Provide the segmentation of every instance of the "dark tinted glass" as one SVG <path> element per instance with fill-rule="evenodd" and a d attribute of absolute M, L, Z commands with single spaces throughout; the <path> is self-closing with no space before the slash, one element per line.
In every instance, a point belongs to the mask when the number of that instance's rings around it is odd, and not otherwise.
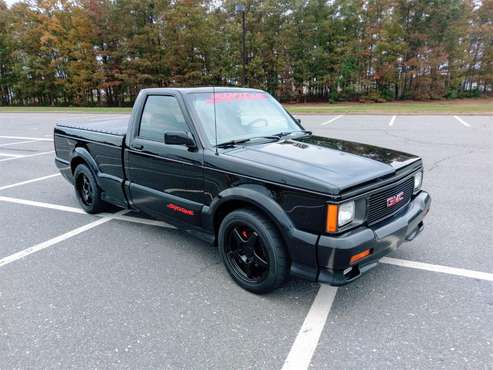
<path fill-rule="evenodd" d="M 164 133 L 168 131 L 188 131 L 183 115 L 176 99 L 176 98 L 169 96 L 149 96 L 146 101 L 140 124 L 139 137 L 145 139 L 156 141 L 163 142 L 164 138 Z"/>

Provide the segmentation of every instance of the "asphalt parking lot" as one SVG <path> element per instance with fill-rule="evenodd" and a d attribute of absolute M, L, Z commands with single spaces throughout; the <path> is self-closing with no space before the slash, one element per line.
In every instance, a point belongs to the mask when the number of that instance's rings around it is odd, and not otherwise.
<path fill-rule="evenodd" d="M 237 287 L 228 276 L 215 249 L 171 227 L 133 214 L 90 216 L 80 210 L 70 185 L 57 174 L 51 138 L 54 123 L 61 118 L 77 120 L 100 119 L 101 115 L 54 113 L 0 113 L 0 369 L 29 368 L 74 368 L 287 369 L 368 369 L 372 368 L 493 369 L 493 200 L 491 196 L 493 173 L 493 116 L 299 116 L 306 128 L 319 134 L 393 148 L 421 155 L 425 165 L 424 188 L 433 195 L 432 209 L 425 222 L 425 230 L 416 240 L 403 246 L 372 271 L 351 285 L 336 289 L 292 278 L 283 288 L 269 295 L 256 296 Z"/>

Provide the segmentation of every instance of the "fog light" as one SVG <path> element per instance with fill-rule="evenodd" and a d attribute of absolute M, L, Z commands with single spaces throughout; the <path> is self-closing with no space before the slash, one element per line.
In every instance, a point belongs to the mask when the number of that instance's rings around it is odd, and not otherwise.
<path fill-rule="evenodd" d="M 343 271 L 343 275 L 348 275 L 353 269 L 353 267 L 350 267 L 348 268 Z"/>
<path fill-rule="evenodd" d="M 371 251 L 370 249 L 367 249 L 363 251 L 356 254 L 351 257 L 350 262 L 351 265 L 355 264 L 365 258 L 370 255 Z"/>

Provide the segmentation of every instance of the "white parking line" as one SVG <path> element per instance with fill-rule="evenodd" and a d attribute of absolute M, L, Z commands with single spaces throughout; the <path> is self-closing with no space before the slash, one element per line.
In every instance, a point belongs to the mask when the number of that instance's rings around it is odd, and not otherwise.
<path fill-rule="evenodd" d="M 31 206 L 56 210 L 68 212 L 82 214 L 87 214 L 83 210 L 78 208 L 59 205 L 47 203 L 28 200 L 15 198 L 10 197 L 0 196 L 0 201 L 5 202 L 11 203 Z"/>
<path fill-rule="evenodd" d="M 319 125 L 324 126 L 334 122 L 339 119 L 343 117 L 345 115 L 339 115 L 333 118 L 328 121 L 322 123 Z"/>
<path fill-rule="evenodd" d="M 466 127 L 471 127 L 471 125 L 459 117 L 458 116 L 454 116 L 455 119 L 457 120 Z"/>
<path fill-rule="evenodd" d="M 25 140 L 44 141 L 53 141 L 53 139 L 51 138 L 44 138 L 30 137 L 12 136 L 6 136 L 0 135 L 0 138 L 5 139 L 14 139 Z"/>
<path fill-rule="evenodd" d="M 36 182 L 41 181 L 55 177 L 60 176 L 59 172 L 58 174 L 54 174 L 33 179 L 24 181 L 17 183 L 12 184 L 0 187 L 0 191 L 28 184 Z"/>
<path fill-rule="evenodd" d="M 321 285 L 301 328 L 283 365 L 282 370 L 304 370 L 308 368 L 324 327 L 329 313 L 337 292 L 337 288 L 326 285 Z"/>
<path fill-rule="evenodd" d="M 389 264 L 404 267 L 448 274 L 482 280 L 493 281 L 493 273 L 490 273 L 453 267 L 400 259 L 388 257 L 383 257 L 379 263 Z M 83 210 L 79 208 L 29 200 L 3 196 L 0 196 L 0 202 L 5 202 L 50 209 L 79 214 L 87 214 Z M 113 214 L 103 213 L 95 216 L 106 218 L 111 217 L 112 219 L 167 228 L 175 228 L 175 227 L 162 221 L 135 217 L 122 215 L 119 213 Z M 26 181 L 0 188 L 2 190 L 32 182 L 38 181 L 56 176 L 59 174 Z"/>
<path fill-rule="evenodd" d="M 309 367 L 336 295 L 337 288 L 326 285 L 321 285 L 299 332 L 284 363 L 282 370 L 305 370 Z M 6 257 L 0 260 L 0 267 L 23 258 L 31 254 L 50 247 L 111 220 L 119 220 L 169 228 L 175 227 L 160 221 L 122 215 L 128 210 L 124 210 L 114 214 L 100 214 L 100 219 L 34 246 Z M 493 274 L 477 271 L 393 258 L 385 257 L 379 262 L 393 265 L 448 274 L 489 281 L 493 281 Z M 8 197 L 0 196 L 0 201 L 32 206 L 47 208 L 79 214 L 85 213 L 81 209 L 53 204 Z M 39 178 L 25 181 L 0 188 L 0 190 L 42 180 L 60 175 L 55 174 Z"/>
<path fill-rule="evenodd" d="M 322 284 L 290 351 L 284 363 L 282 370 L 305 370 L 309 368 L 313 354 L 318 344 L 319 339 L 336 295 L 337 288 Z M 383 257 L 380 261 L 382 263 L 416 269 L 449 274 L 459 276 L 488 281 L 493 281 L 493 273 L 488 273 L 477 271 L 419 262 L 399 259 L 387 257 Z"/>
<path fill-rule="evenodd" d="M 11 158 L 0 159 L 0 162 L 3 162 L 12 160 L 16 160 L 26 158 L 34 157 L 43 155 L 50 154 L 54 153 L 54 151 L 46 151 L 48 152 L 43 152 L 27 155 L 18 156 Z"/>
<path fill-rule="evenodd" d="M 379 263 L 389 264 L 404 267 L 448 274 L 482 280 L 493 281 L 493 273 L 484 272 L 433 264 L 387 257 L 383 257 Z M 50 209 L 79 214 L 87 214 L 83 210 L 79 208 L 29 200 L 3 196 L 0 196 L 0 202 L 5 202 Z M 116 220 L 126 221 L 136 223 L 175 229 L 175 227 L 167 223 L 162 221 L 122 215 L 118 213 L 114 214 L 104 213 L 95 216 L 106 218 L 109 217 Z M 15 184 L 1 188 L 1 190 L 31 182 L 39 181 L 45 178 L 53 177 L 57 175 L 51 175 L 46 177 L 31 180 L 21 183 Z"/>
<path fill-rule="evenodd" d="M 0 202 L 4 202 L 23 205 L 56 210 L 60 211 L 73 213 L 78 214 L 87 214 L 86 212 L 79 208 L 48 203 L 29 200 L 10 197 L 4 196 L 0 196 Z M 112 216 L 116 220 L 125 221 L 133 223 L 143 224 L 153 226 L 158 226 L 158 227 L 175 229 L 175 227 L 169 224 L 162 221 L 157 220 L 147 219 L 137 217 L 107 213 L 101 213 L 94 215 L 100 217 L 108 217 Z"/>
<path fill-rule="evenodd" d="M 50 247 L 70 238 L 89 230 L 105 223 L 112 220 L 115 217 L 112 215 L 110 216 L 104 217 L 95 221 L 75 229 L 63 234 L 44 242 L 35 245 L 31 247 L 18 252 L 1 259 L 0 260 L 0 268 L 6 265 L 21 259 L 29 255 L 40 251 Z M 118 212 L 121 214 L 128 211 L 124 210 L 125 211 Z"/>
<path fill-rule="evenodd" d="M 122 215 L 118 215 L 114 217 L 114 220 L 124 221 L 152 226 L 156 226 L 158 227 L 171 229 L 175 229 L 177 228 L 173 226 L 162 221 L 141 218 L 137 217 Z"/>
<path fill-rule="evenodd" d="M 8 153 L 0 153 L 0 156 L 10 157 L 12 158 L 16 158 L 23 157 L 23 155 L 16 155 Z"/>
<path fill-rule="evenodd" d="M 393 126 L 397 116 L 395 115 L 394 115 L 389 122 L 389 125 L 390 127 Z"/>
<path fill-rule="evenodd" d="M 489 273 L 465 269 L 446 266 L 413 261 L 393 258 L 387 257 L 383 257 L 380 261 L 381 263 L 390 264 L 398 266 L 429 271 L 449 274 L 459 276 L 489 281 L 493 281 L 493 273 Z"/>
<path fill-rule="evenodd" d="M 14 145 L 30 143 L 38 142 L 40 140 L 28 140 L 24 141 L 19 141 L 10 143 L 0 144 L 0 147 L 12 146 Z"/>

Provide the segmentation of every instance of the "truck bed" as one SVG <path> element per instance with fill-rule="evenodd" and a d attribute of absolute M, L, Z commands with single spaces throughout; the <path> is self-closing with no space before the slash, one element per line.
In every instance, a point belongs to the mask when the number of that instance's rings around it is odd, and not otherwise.
<path fill-rule="evenodd" d="M 127 207 L 122 185 L 124 180 L 123 159 L 123 152 L 125 136 L 127 132 L 128 118 L 115 117 L 83 121 L 71 121 L 70 119 L 57 123 L 54 130 L 54 143 L 56 154 L 56 163 L 64 177 L 73 183 L 74 157 L 76 162 L 86 163 L 94 172 L 97 177 L 98 184 L 103 191 L 102 198 L 111 203 Z"/>
<path fill-rule="evenodd" d="M 125 135 L 127 131 L 129 120 L 130 119 L 126 117 L 122 118 L 120 117 L 114 118 L 108 118 L 95 120 L 84 122 L 70 121 L 70 120 L 58 122 L 57 127 L 73 128 L 77 129 L 90 131 L 121 136 Z"/>

